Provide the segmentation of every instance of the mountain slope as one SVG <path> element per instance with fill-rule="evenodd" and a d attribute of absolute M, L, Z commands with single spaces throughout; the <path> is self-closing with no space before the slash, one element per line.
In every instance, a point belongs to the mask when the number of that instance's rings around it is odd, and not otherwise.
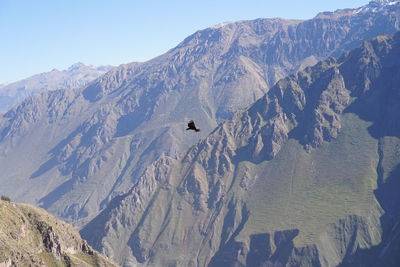
<path fill-rule="evenodd" d="M 43 73 L 12 83 L 5 85 L 0 85 L 0 112 L 5 112 L 18 103 L 22 102 L 24 99 L 33 94 L 42 92 L 48 90 L 53 90 L 65 88 L 69 89 L 72 88 L 79 88 L 83 87 L 93 80 L 104 74 L 112 68 L 111 66 L 101 66 L 99 67 L 87 66 L 82 63 L 77 63 L 65 70 L 61 71 L 54 69 L 50 72 Z"/>
<path fill-rule="evenodd" d="M 99 213 L 113 197 L 127 192 L 149 165 L 164 156 L 175 159 L 199 139 L 205 137 L 222 121 L 230 117 L 234 111 L 246 107 L 262 96 L 280 78 L 307 65 L 356 45 L 366 38 L 381 33 L 393 33 L 398 26 L 399 5 L 379 4 L 379 12 L 375 12 L 370 3 L 364 10 L 340 10 L 334 13 L 322 14 L 309 21 L 297 21 L 278 19 L 262 19 L 229 23 L 199 31 L 165 54 L 147 62 L 123 65 L 110 71 L 81 90 L 57 90 L 33 96 L 8 112 L 0 120 L 0 180 L 5 185 L 2 189 L 3 193 L 21 201 L 37 204 L 56 215 L 76 225 L 83 225 Z M 202 131 L 197 134 L 189 134 L 184 129 L 189 119 L 194 119 Z M 323 137 L 322 129 L 318 134 Z"/>
<path fill-rule="evenodd" d="M 85 241 L 81 239 L 78 233 L 72 226 L 60 221 L 43 210 L 29 205 L 12 203 L 1 200 L 0 205 L 1 216 L 0 221 L 0 265 L 3 266 L 91 266 L 118 266 L 111 261 L 93 250 Z"/>
<path fill-rule="evenodd" d="M 206 138 L 191 148 L 182 159 L 163 158 L 148 167 L 136 185 L 128 192 L 115 198 L 99 215 L 82 229 L 81 234 L 90 244 L 125 266 L 140 264 L 152 266 L 341 266 L 374 266 L 384 262 L 392 267 L 400 261 L 395 252 L 399 245 L 398 240 L 389 234 L 398 231 L 400 198 L 397 193 L 400 144 L 400 93 L 400 33 L 393 37 L 381 36 L 344 55 L 338 59 L 331 58 L 279 81 L 268 93 L 249 108 L 234 115 L 232 119 L 221 124 Z"/>

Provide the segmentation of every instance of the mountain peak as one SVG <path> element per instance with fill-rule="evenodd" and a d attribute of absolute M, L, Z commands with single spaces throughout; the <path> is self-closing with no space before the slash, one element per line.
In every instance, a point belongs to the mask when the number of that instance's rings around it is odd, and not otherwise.
<path fill-rule="evenodd" d="M 374 1 L 370 1 L 368 5 L 377 5 L 375 4 L 382 5 L 393 5 L 399 3 L 399 0 L 372 0 Z"/>
<path fill-rule="evenodd" d="M 316 18 L 338 18 L 344 16 L 351 16 L 359 14 L 370 13 L 381 13 L 386 10 L 393 10 L 393 8 L 397 9 L 400 2 L 400 0 L 375 0 L 371 1 L 367 4 L 358 8 L 350 9 L 351 8 L 343 9 L 339 9 L 333 12 L 328 11 L 326 12 L 322 12 L 317 15 Z"/>
<path fill-rule="evenodd" d="M 102 66 L 96 67 L 92 65 L 86 65 L 81 62 L 77 62 L 68 68 L 60 70 L 55 68 L 48 72 L 40 73 L 13 83 L 0 85 L 0 111 L 6 111 L 16 104 L 21 102 L 27 97 L 34 93 L 38 93 L 49 90 L 55 90 L 65 88 L 79 88 L 83 87 L 90 82 L 110 70 L 113 66 Z"/>
<path fill-rule="evenodd" d="M 368 4 L 357 9 L 356 8 L 356 13 L 369 11 L 370 12 L 378 12 L 382 11 L 383 8 L 387 8 L 393 6 L 397 6 L 400 2 L 399 0 L 372 0 L 374 1 L 370 1 Z"/>
<path fill-rule="evenodd" d="M 72 71 L 77 70 L 85 66 L 85 64 L 81 62 L 78 62 L 72 65 L 68 68 L 68 71 Z"/>

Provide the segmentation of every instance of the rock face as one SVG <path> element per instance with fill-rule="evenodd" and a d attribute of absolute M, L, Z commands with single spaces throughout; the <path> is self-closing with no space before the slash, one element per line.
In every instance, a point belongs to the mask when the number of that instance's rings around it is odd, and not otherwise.
<path fill-rule="evenodd" d="M 28 205 L 12 203 L 1 200 L 0 205 L 1 216 L 0 219 L 0 266 L 65 266 L 105 266 L 118 266 L 107 258 L 92 249 L 85 241 L 80 238 L 79 234 L 72 226 L 61 221 L 41 209 Z"/>
<path fill-rule="evenodd" d="M 316 61 L 360 44 L 364 39 L 379 33 L 392 33 L 398 28 L 399 4 L 392 5 L 381 3 L 377 13 L 372 7 L 372 3 L 361 10 L 342 10 L 332 13 L 324 13 L 309 21 L 295 21 L 279 19 L 263 19 L 230 23 L 196 32 L 167 53 L 148 62 L 123 65 L 98 78 L 83 89 L 49 91 L 31 97 L 2 116 L 0 120 L 0 161 L 2 192 L 16 200 L 37 204 L 56 215 L 80 227 L 95 216 L 116 196 L 128 192 L 149 165 L 161 157 L 176 159 L 199 139 L 207 136 L 219 123 L 228 118 L 237 110 L 246 107 L 264 95 L 277 80 Z M 329 92 L 315 91 L 309 96 L 295 90 L 284 97 L 288 103 L 276 106 L 276 112 L 283 115 L 266 122 L 275 128 L 263 125 L 249 126 L 249 145 L 243 148 L 243 155 L 250 151 L 255 162 L 262 160 L 264 154 L 271 158 L 278 152 L 293 127 L 311 113 L 313 119 L 301 141 L 312 148 L 337 135 L 341 127 L 338 116 L 349 99 L 339 76 L 329 84 Z M 315 103 L 319 111 L 304 109 L 304 99 L 310 97 L 321 97 L 322 104 Z M 189 134 L 184 130 L 189 119 L 194 119 L 202 131 L 197 134 Z M 207 190 L 206 183 L 193 179 L 187 184 Z M 294 109 L 287 114 L 296 117 L 285 117 L 279 110 L 284 108 Z M 197 201 L 200 209 L 203 204 L 200 195 L 192 201 Z M 222 156 L 219 171 L 223 171 L 225 163 Z M 328 105 L 337 98 L 337 107 Z M 249 179 L 242 181 L 244 185 L 252 183 Z M 298 101 L 295 106 L 289 105 L 292 100 Z M 269 141 L 268 136 L 274 136 L 274 140 Z"/>
<path fill-rule="evenodd" d="M 103 66 L 97 67 L 91 66 L 87 66 L 82 63 L 76 63 L 66 70 L 60 71 L 55 69 L 50 72 L 43 73 L 12 83 L 5 85 L 0 85 L 0 112 L 5 112 L 15 105 L 22 102 L 24 99 L 33 94 L 49 90 L 79 88 L 83 87 L 93 80 L 104 74 L 112 68 L 111 66 Z"/>
<path fill-rule="evenodd" d="M 149 266 L 383 266 L 397 266 L 400 261 L 398 250 L 400 243 L 397 235 L 400 221 L 399 205 L 400 127 L 400 33 L 392 37 L 387 35 L 377 37 L 337 59 L 331 58 L 281 80 L 249 108 L 235 113 L 232 119 L 222 123 L 207 137 L 191 148 L 179 160 L 165 156 L 149 166 L 130 191 L 113 199 L 101 213 L 81 230 L 82 236 L 92 245 L 124 266 L 144 265 Z"/>

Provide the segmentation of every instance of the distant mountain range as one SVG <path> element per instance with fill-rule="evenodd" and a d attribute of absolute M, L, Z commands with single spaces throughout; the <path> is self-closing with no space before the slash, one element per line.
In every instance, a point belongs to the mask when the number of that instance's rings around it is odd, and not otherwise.
<path fill-rule="evenodd" d="M 31 77 L 9 84 L 0 85 L 0 112 L 8 111 L 14 105 L 21 102 L 30 95 L 48 90 L 79 88 L 83 87 L 93 80 L 105 73 L 113 67 L 111 66 L 102 66 L 98 67 L 83 65 L 85 64 L 79 62 L 73 65 L 66 70 L 60 71 L 54 68 L 52 71 L 35 75 Z"/>
<path fill-rule="evenodd" d="M 395 105 L 386 106 L 382 95 L 368 96 L 377 90 L 376 82 L 386 80 L 396 83 L 389 58 L 395 58 L 397 41 L 387 36 L 380 37 L 337 59 L 342 54 L 363 44 L 365 40 L 384 34 L 393 34 L 399 29 L 400 5 L 397 1 L 374 1 L 363 7 L 321 13 L 311 20 L 262 19 L 234 22 L 212 27 L 196 32 L 167 53 L 147 62 L 122 65 L 99 77 L 84 88 L 48 91 L 32 96 L 3 115 L 0 121 L 0 170 L 1 192 L 17 200 L 39 205 L 56 215 L 83 228 L 82 233 L 92 245 L 123 265 L 146 264 L 151 265 L 238 266 L 245 264 L 250 266 L 296 264 L 336 265 L 350 261 L 357 255 L 380 243 L 387 230 L 379 222 L 381 214 L 391 214 L 373 192 L 384 187 L 385 180 L 396 167 L 396 160 L 384 161 L 398 152 L 388 147 L 397 130 L 388 126 L 393 119 L 382 120 L 363 113 L 363 109 L 390 114 L 386 109 L 397 109 Z M 186 123 L 193 118 L 201 133 L 185 132 Z M 381 122 L 384 129 L 383 136 L 375 136 L 374 131 Z M 391 92 L 391 86 L 384 86 L 383 92 Z"/>

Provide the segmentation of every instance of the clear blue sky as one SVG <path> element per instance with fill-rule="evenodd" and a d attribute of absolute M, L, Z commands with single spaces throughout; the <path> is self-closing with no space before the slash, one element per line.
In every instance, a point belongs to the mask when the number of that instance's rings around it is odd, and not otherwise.
<path fill-rule="evenodd" d="M 357 7 L 367 4 L 369 0 L 358 0 L 348 1 L 340 0 L 332 1 L 310 0 L 206 0 L 199 1 L 187 0 L 28 0 L 0 0 L 0 83 L 11 82 L 39 73 L 49 71 L 54 68 L 62 70 L 79 61 L 86 64 L 101 65 L 109 64 L 114 65 L 136 61 L 144 61 L 159 55 L 174 47 L 186 37 L 196 31 L 222 22 L 262 18 L 278 17 L 294 19 L 308 19 L 314 17 L 318 12 Z"/>

